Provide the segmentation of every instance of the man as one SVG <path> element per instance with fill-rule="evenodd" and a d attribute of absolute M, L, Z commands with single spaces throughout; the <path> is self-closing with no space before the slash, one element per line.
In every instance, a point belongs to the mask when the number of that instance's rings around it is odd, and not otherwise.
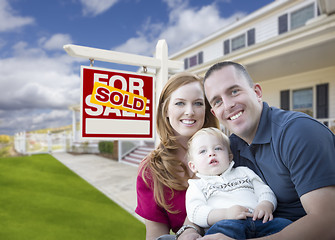
<path fill-rule="evenodd" d="M 206 96 L 212 108 L 212 112 L 227 129 L 232 133 L 231 140 L 231 146 L 234 156 L 235 166 L 247 166 L 252 169 L 269 185 L 276 195 L 278 200 L 278 207 L 274 213 L 274 217 L 282 217 L 295 221 L 280 232 L 265 239 L 313 239 L 335 239 L 335 229 L 333 225 L 335 218 L 335 136 L 328 128 L 314 119 L 302 113 L 282 110 L 268 106 L 262 99 L 262 90 L 260 84 L 254 84 L 250 76 L 242 65 L 232 62 L 222 62 L 216 64 L 209 69 L 204 78 L 204 84 Z M 215 234 L 204 237 L 203 239 L 232 239 L 220 234 Z"/>

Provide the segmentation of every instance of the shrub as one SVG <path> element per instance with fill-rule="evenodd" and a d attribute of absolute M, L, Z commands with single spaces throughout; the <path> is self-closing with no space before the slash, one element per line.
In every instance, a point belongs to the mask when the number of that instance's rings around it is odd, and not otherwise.
<path fill-rule="evenodd" d="M 6 144 L 10 143 L 11 139 L 10 136 L 6 135 L 0 135 L 0 143 L 6 143 Z"/>
<path fill-rule="evenodd" d="M 100 153 L 108 153 L 112 154 L 113 152 L 113 142 L 105 141 L 100 141 L 98 146 L 99 148 Z"/>

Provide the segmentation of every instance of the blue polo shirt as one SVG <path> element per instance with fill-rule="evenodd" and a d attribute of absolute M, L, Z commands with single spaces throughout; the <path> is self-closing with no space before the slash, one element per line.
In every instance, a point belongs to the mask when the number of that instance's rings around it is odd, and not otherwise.
<path fill-rule="evenodd" d="M 277 197 L 278 203 L 274 216 L 286 218 L 295 221 L 306 214 L 300 201 L 301 196 L 313 190 L 327 186 L 335 185 L 335 136 L 329 129 L 321 123 L 307 115 L 302 113 L 290 111 L 285 111 L 274 107 L 270 107 L 264 101 L 260 122 L 254 139 L 250 146 L 243 140 L 234 134 L 230 136 L 231 144 L 231 148 L 234 155 L 235 167 L 240 166 L 247 166 L 256 172 L 271 188 Z"/>

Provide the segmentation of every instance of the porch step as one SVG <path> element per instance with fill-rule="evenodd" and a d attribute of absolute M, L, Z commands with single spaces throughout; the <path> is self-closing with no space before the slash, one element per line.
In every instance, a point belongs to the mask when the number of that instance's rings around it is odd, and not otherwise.
<path fill-rule="evenodd" d="M 149 144 L 139 146 L 131 152 L 122 158 L 122 161 L 129 163 L 133 165 L 137 165 L 138 166 L 143 159 L 153 150 L 154 150 L 154 144 L 149 143 Z"/>

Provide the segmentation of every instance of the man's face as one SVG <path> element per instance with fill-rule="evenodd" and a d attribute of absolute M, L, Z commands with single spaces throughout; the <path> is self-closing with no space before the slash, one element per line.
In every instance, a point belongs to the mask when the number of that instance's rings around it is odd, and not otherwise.
<path fill-rule="evenodd" d="M 219 70 L 212 73 L 206 80 L 204 85 L 206 96 L 212 108 L 212 112 L 224 126 L 250 144 L 255 136 L 259 122 L 262 110 L 262 91 L 259 84 L 255 84 L 252 88 L 245 78 L 236 72 L 235 68 L 232 66 L 226 66 Z"/>

